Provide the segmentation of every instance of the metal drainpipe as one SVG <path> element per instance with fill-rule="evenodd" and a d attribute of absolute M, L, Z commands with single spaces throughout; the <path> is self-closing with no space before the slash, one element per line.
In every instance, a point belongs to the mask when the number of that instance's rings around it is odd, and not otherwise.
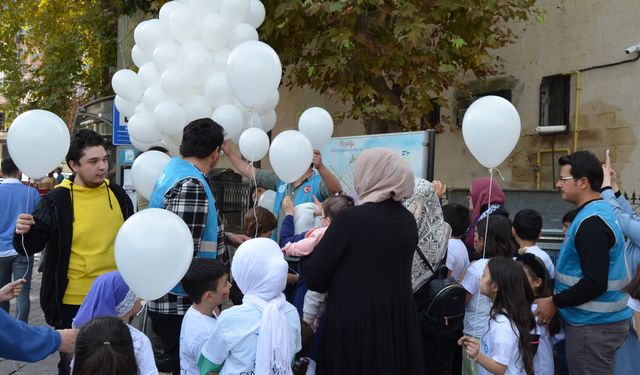
<path fill-rule="evenodd" d="M 580 72 L 581 71 L 578 70 L 567 73 L 571 75 L 575 75 L 576 79 L 575 88 L 575 97 L 576 102 L 574 118 L 573 141 L 573 152 L 577 151 L 578 134 L 579 126 L 580 102 L 580 90 L 581 92 L 580 83 Z"/>
<path fill-rule="evenodd" d="M 540 150 L 536 152 L 536 160 L 538 168 L 536 172 L 536 190 L 540 190 L 541 186 L 541 173 L 540 168 L 541 158 L 541 154 L 546 153 L 565 152 L 567 155 L 572 153 L 570 148 L 559 148 L 557 149 L 546 149 Z"/>

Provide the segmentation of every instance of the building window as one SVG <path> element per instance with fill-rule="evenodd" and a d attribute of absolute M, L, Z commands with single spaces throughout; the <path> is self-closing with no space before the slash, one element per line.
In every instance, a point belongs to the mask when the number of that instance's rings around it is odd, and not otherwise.
<path fill-rule="evenodd" d="M 0 130 L 6 129 L 5 128 L 5 114 L 4 112 L 0 112 Z"/>
<path fill-rule="evenodd" d="M 570 110 L 570 93 L 571 75 L 558 75 L 543 77 L 540 87 L 540 121 L 539 126 L 558 125 L 566 125 L 568 130 Z"/>
<path fill-rule="evenodd" d="M 476 100 L 482 97 L 492 95 L 501 97 L 511 102 L 512 96 L 511 90 L 506 89 L 504 90 L 500 90 L 479 94 L 475 94 L 470 97 L 459 97 L 457 101 L 458 105 L 456 111 L 457 124 L 461 129 L 464 115 L 471 104 Z"/>

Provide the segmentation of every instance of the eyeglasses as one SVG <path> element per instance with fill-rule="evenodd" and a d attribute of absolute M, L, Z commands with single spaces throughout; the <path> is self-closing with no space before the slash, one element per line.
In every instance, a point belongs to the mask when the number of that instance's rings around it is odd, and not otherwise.
<path fill-rule="evenodd" d="M 561 175 L 558 179 L 558 183 L 560 184 L 564 184 L 566 182 L 564 181 L 575 179 L 573 176 L 567 176 L 563 177 Z"/>
<path fill-rule="evenodd" d="M 225 153 L 224 150 L 220 149 L 219 154 L 220 157 L 224 156 Z"/>

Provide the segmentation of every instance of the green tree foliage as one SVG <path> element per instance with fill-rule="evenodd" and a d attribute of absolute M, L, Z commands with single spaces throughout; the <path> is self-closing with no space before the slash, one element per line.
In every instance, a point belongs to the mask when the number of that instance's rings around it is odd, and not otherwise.
<path fill-rule="evenodd" d="M 281 0 L 266 0 L 267 18 L 259 31 L 262 38 L 276 50 L 287 69 L 286 84 L 291 87 L 307 86 L 340 99 L 348 109 L 337 116 L 362 119 L 368 132 L 373 133 L 418 129 L 423 128 L 421 119 L 432 109 L 434 101 L 445 108 L 447 104 L 442 98 L 443 93 L 450 88 L 464 89 L 465 72 L 480 80 L 495 73 L 499 63 L 492 51 L 514 41 L 513 27 L 515 22 L 528 20 L 531 15 L 540 15 L 534 7 L 535 0 L 423 0 L 401 1 L 368 0 L 348 1 Z"/>
<path fill-rule="evenodd" d="M 117 36 L 117 22 L 121 7 L 121 0 L 5 0 L 0 7 L 0 71 L 2 75 L 0 94 L 7 100 L 0 108 L 10 120 L 23 111 L 36 108 L 49 110 L 70 120 L 75 104 L 111 93 L 110 80 L 116 66 Z"/>

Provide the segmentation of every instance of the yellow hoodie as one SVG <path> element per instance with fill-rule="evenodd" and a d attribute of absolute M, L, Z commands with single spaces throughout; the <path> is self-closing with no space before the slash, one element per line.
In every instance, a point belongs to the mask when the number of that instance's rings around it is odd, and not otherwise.
<path fill-rule="evenodd" d="M 107 188 L 108 181 L 96 188 L 89 188 L 76 185 L 66 178 L 59 186 L 70 190 L 74 216 L 70 257 L 67 275 L 68 283 L 63 300 L 63 304 L 76 305 L 81 305 L 95 278 L 103 274 L 116 269 L 114 254 L 114 244 L 117 233 L 124 220 L 120 206 L 113 192 Z"/>

